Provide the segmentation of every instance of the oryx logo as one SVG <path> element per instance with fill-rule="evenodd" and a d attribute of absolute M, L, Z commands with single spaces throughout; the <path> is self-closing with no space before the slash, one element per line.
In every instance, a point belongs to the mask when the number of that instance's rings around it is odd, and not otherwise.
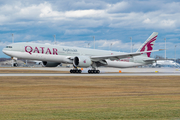
<path fill-rule="evenodd" d="M 85 63 L 86 63 L 86 60 L 82 61 Z"/>
<path fill-rule="evenodd" d="M 140 51 L 141 52 L 148 51 L 152 51 L 153 50 L 153 46 L 155 41 L 157 37 L 156 35 L 155 37 L 154 37 L 144 45 Z M 147 52 L 149 53 L 146 53 L 149 58 L 151 53 L 152 52 Z"/>

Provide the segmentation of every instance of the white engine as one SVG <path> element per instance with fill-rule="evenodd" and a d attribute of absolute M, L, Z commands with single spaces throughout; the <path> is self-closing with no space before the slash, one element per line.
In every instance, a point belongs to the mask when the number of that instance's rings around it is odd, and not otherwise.
<path fill-rule="evenodd" d="M 85 56 L 77 56 L 75 57 L 74 57 L 73 61 L 73 65 L 76 67 L 87 67 L 91 66 L 92 62 L 90 58 L 91 57 Z"/>
<path fill-rule="evenodd" d="M 43 61 L 42 64 L 46 67 L 56 67 L 61 63 L 51 62 Z"/>

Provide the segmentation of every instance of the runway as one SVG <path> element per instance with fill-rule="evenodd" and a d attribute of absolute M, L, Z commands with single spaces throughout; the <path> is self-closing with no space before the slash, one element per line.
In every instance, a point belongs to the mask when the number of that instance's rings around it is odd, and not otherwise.
<path fill-rule="evenodd" d="M 84 69 L 82 73 L 81 74 L 61 73 L 0 73 L 0 76 L 180 76 L 180 70 L 175 68 L 128 68 L 124 69 L 114 68 L 100 68 L 101 72 L 100 74 L 89 74 L 87 73 L 88 69 Z M 69 68 L 0 68 L 0 70 L 34 70 L 42 70 L 59 71 L 68 71 L 71 69 Z M 119 71 L 120 70 L 123 72 L 119 73 Z"/>
<path fill-rule="evenodd" d="M 114 73 L 98 74 L 82 74 L 84 73 L 80 74 L 41 74 L 43 73 L 35 74 L 14 74 L 10 73 L 12 74 L 0 74 L 0 76 L 180 76 L 180 74 L 176 73 Z"/>

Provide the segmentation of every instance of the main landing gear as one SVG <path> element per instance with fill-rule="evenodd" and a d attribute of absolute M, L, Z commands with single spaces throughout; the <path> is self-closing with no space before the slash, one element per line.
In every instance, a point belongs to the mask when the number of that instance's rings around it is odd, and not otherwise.
<path fill-rule="evenodd" d="M 72 69 L 71 68 L 70 73 L 82 73 L 82 70 L 80 69 Z"/>
<path fill-rule="evenodd" d="M 71 68 L 70 73 L 82 73 L 82 70 L 80 69 L 72 69 Z M 91 74 L 99 74 L 100 72 L 100 70 L 88 70 L 88 73 Z"/>
<path fill-rule="evenodd" d="M 96 69 L 97 67 L 96 63 L 94 63 L 90 66 L 93 67 L 87 71 L 89 74 L 99 74 L 100 72 L 101 71 Z M 73 64 L 74 68 L 70 70 L 70 73 L 82 73 L 82 69 L 78 69 L 78 67 L 77 66 Z"/>
<path fill-rule="evenodd" d="M 88 73 L 91 74 L 99 74 L 100 72 L 100 70 L 88 70 Z"/>

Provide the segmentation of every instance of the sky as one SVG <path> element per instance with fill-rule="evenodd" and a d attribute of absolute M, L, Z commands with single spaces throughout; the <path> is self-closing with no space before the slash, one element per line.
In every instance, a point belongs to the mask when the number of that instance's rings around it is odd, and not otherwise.
<path fill-rule="evenodd" d="M 97 49 L 127 52 L 131 52 L 131 42 L 130 37 L 132 37 L 133 51 L 135 52 L 154 31 L 159 33 L 155 44 L 154 49 L 165 49 L 165 37 L 166 39 L 166 54 L 167 58 L 180 58 L 180 0 L 107 0 L 45 0 L 7 0 L 0 0 L 0 57 L 10 58 L 1 51 L 4 47 L 12 42 L 12 32 L 14 35 L 14 42 L 33 42 L 54 44 L 54 35 L 56 35 L 56 40 L 59 45 L 94 48 L 93 37 L 95 35 L 95 48 Z M 162 51 L 153 53 L 152 58 L 156 55 L 164 57 L 165 55 L 165 51 Z"/>

